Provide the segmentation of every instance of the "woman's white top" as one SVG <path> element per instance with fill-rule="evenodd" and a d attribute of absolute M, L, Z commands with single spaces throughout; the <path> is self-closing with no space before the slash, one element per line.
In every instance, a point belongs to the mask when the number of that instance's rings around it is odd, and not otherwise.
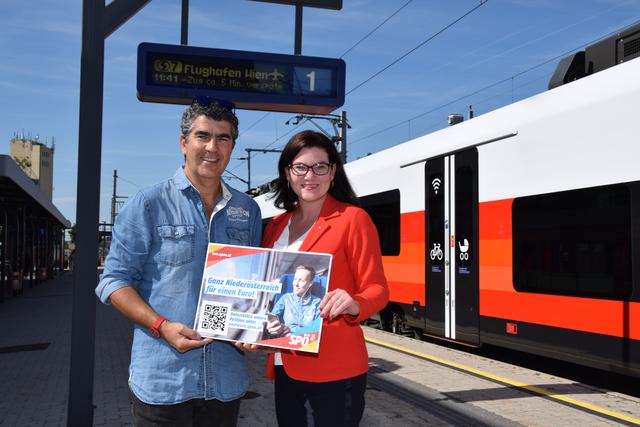
<path fill-rule="evenodd" d="M 303 242 L 310 230 L 310 228 L 297 239 L 293 242 L 289 244 L 289 229 L 291 218 L 283 230 L 280 236 L 273 246 L 273 249 L 288 251 L 298 251 Z M 274 354 L 274 365 L 278 366 L 283 364 L 280 351 Z"/>

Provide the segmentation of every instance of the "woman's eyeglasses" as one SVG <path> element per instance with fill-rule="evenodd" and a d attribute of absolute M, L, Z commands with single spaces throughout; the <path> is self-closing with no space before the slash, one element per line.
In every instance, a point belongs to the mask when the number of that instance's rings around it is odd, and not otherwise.
<path fill-rule="evenodd" d="M 328 174 L 331 169 L 332 164 L 325 162 L 320 162 L 313 165 L 309 165 L 302 163 L 294 163 L 289 166 L 290 172 L 297 176 L 303 176 L 307 174 L 310 168 L 314 174 L 319 176 Z"/>

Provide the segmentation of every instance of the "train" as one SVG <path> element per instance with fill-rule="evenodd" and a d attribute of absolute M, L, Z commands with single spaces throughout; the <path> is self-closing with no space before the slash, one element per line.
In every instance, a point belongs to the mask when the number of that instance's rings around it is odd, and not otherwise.
<path fill-rule="evenodd" d="M 390 290 L 390 303 L 378 315 L 383 328 L 399 333 L 411 328 L 422 334 L 472 346 L 490 344 L 640 378 L 640 140 L 638 127 L 640 120 L 640 25 L 622 31 L 561 60 L 545 92 L 345 164 L 346 171 L 362 205 L 378 228 L 384 267 Z M 277 213 L 268 194 L 256 197 L 266 220 Z"/>

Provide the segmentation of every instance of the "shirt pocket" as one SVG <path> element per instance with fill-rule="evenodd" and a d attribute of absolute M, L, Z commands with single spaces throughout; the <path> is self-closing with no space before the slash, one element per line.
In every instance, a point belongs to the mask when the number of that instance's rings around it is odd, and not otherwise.
<path fill-rule="evenodd" d="M 227 227 L 226 231 L 229 244 L 246 245 L 250 245 L 250 232 L 248 228 L 244 227 Z"/>
<path fill-rule="evenodd" d="M 160 239 L 160 244 L 159 249 L 155 257 L 156 261 L 160 263 L 173 266 L 177 266 L 192 262 L 194 258 L 195 234 L 195 226 L 191 225 L 162 225 L 157 227 L 157 232 Z"/>

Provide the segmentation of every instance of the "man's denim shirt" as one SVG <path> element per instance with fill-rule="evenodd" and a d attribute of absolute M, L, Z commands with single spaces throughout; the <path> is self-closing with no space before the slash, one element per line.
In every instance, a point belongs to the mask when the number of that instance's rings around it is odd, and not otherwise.
<path fill-rule="evenodd" d="M 157 312 L 170 320 L 193 327 L 208 242 L 259 246 L 261 238 L 261 217 L 258 205 L 248 196 L 227 186 L 214 211 L 210 226 L 201 197 L 189 181 L 181 166 L 172 178 L 142 191 L 128 201 L 117 218 L 113 231 L 111 246 L 96 293 L 102 302 L 107 303 L 112 292 L 127 286 L 134 286 L 145 302 Z M 249 376 L 243 353 L 229 343 L 220 341 L 183 353 L 177 351 L 161 338 L 153 338 L 147 329 L 135 324 L 131 358 L 129 384 L 132 391 L 141 401 L 152 404 L 173 404 L 196 398 L 230 400 L 243 396 L 248 386 Z"/>

